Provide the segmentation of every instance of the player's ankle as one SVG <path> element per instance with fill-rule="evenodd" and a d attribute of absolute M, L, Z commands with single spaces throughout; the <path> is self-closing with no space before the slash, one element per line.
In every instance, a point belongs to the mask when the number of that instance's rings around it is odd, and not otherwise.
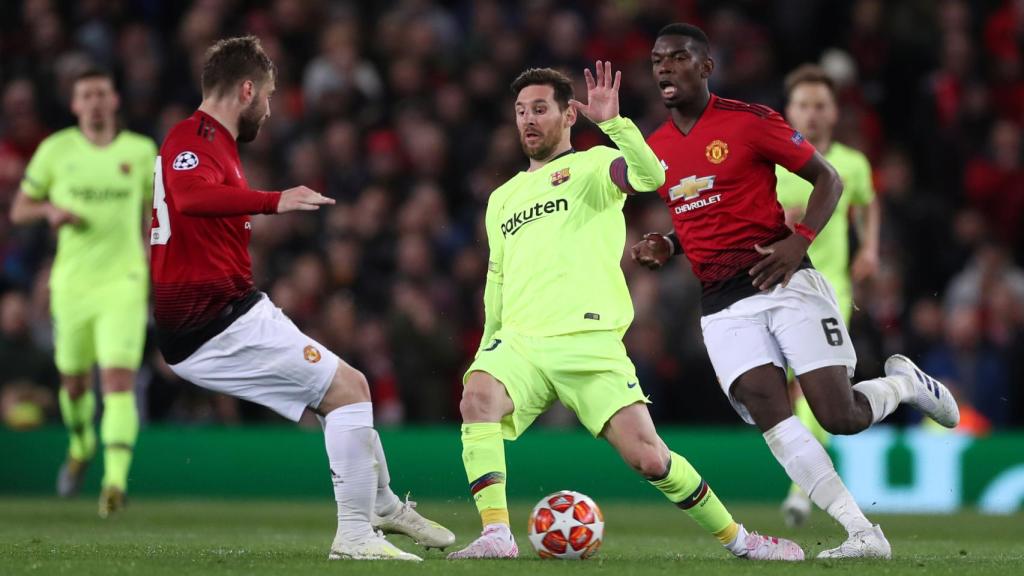
<path fill-rule="evenodd" d="M 724 544 L 725 548 L 736 556 L 744 556 L 747 554 L 746 543 L 746 539 L 748 532 L 742 524 L 738 524 L 738 529 L 734 538 L 729 543 Z"/>

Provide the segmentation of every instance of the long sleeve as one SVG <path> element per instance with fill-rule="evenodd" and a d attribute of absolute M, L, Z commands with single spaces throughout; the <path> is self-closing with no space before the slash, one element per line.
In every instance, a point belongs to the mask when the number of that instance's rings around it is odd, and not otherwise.
<path fill-rule="evenodd" d="M 627 193 L 656 191 L 665 183 L 665 170 L 658 158 L 646 142 L 642 133 L 629 118 L 618 116 L 598 124 L 599 128 L 610 137 L 622 154 L 622 158 L 614 160 L 611 167 L 611 179 Z"/>
<path fill-rule="evenodd" d="M 492 340 L 494 335 L 501 327 L 502 299 L 502 282 L 488 274 L 484 292 L 484 312 L 485 318 L 484 322 L 483 335 L 481 341 L 480 348 L 487 346 Z"/>
<path fill-rule="evenodd" d="M 212 183 L 198 176 L 178 177 L 174 185 L 174 201 L 178 210 L 183 214 L 191 216 L 220 217 L 276 213 L 281 192 L 265 192 Z"/>
<path fill-rule="evenodd" d="M 494 335 L 502 326 L 502 306 L 504 238 L 497 220 L 499 205 L 492 199 L 488 204 L 485 216 L 485 224 L 489 250 L 488 267 L 484 295 L 484 326 L 480 349 L 489 345 Z"/>

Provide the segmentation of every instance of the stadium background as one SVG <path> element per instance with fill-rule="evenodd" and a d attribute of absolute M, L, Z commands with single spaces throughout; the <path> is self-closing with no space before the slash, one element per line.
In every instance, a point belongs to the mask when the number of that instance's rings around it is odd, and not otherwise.
<path fill-rule="evenodd" d="M 883 207 L 881 267 L 875 278 L 856 287 L 852 332 L 860 359 L 859 376 L 876 376 L 886 355 L 902 350 L 949 384 L 975 415 L 967 432 L 982 452 L 980 485 L 1020 461 L 1010 429 L 1024 425 L 1024 59 L 1024 1 L 685 1 L 524 2 L 402 0 L 369 2 L 200 0 L 195 2 L 26 0 L 0 3 L 0 202 L 6 215 L 26 163 L 42 137 L 73 122 L 66 105 L 70 78 L 89 61 L 114 70 L 121 94 L 123 125 L 161 141 L 168 128 L 199 105 L 198 68 L 204 49 L 219 37 L 253 32 L 260 37 L 280 71 L 272 118 L 254 143 L 240 148 L 248 179 L 259 190 L 305 184 L 339 200 L 337 206 L 319 213 L 256 218 L 252 247 L 257 283 L 300 327 L 368 374 L 380 424 L 395 448 L 393 469 L 417 451 L 419 426 L 441 426 L 457 439 L 459 380 L 479 341 L 486 252 L 482 222 L 487 193 L 525 165 L 513 123 L 508 82 L 526 66 L 556 66 L 581 81 L 583 68 L 601 57 L 623 69 L 622 111 L 649 133 L 666 115 L 651 78 L 648 55 L 656 30 L 672 20 L 694 22 L 709 32 L 717 65 L 711 84 L 714 93 L 782 108 L 782 75 L 803 62 L 821 62 L 837 80 L 841 110 L 836 138 L 868 154 Z M 0 445 L 33 473 L 3 467 L 0 491 L 47 492 L 63 450 L 56 405 L 46 282 L 54 240 L 45 227 L 17 229 L 0 218 L 2 304 L 0 308 L 0 401 L 8 431 L 0 432 Z M 739 421 L 720 393 L 697 328 L 699 286 L 681 260 L 656 275 L 623 260 L 637 313 L 626 342 L 660 424 L 738 427 Z M 205 392 L 174 377 L 151 346 L 137 386 L 145 424 L 132 487 L 146 493 L 144 478 L 164 478 L 170 467 L 147 469 L 147 440 L 186 459 L 190 445 L 228 452 L 263 433 L 195 426 L 284 423 L 269 411 Z M 667 212 L 656 196 L 628 201 L 629 244 L 647 231 L 669 229 Z M 672 432 L 688 445 L 715 444 L 736 431 Z M 450 486 L 432 495 L 461 494 L 457 441 L 449 447 Z M 917 452 L 889 457 L 905 483 L 913 481 Z M 573 134 L 578 149 L 601 143 L 604 136 L 584 121 Z M 559 441 L 582 446 L 578 432 L 542 432 L 532 446 Z M 318 427 L 312 419 L 307 430 L 274 432 L 316 447 Z M 309 472 L 321 486 L 322 458 L 314 455 L 293 477 Z M 542 425 L 575 429 L 571 416 L 556 411 Z M 25 405 L 41 406 L 46 421 L 40 430 L 10 431 L 36 426 Z M 769 454 L 755 432 L 739 431 L 752 450 Z M 785 484 L 771 460 L 750 461 L 772 470 L 772 490 Z M 899 413 L 894 422 L 914 427 L 911 415 Z M 628 474 L 609 452 L 602 457 Z M 290 450 L 284 441 L 268 454 Z"/>

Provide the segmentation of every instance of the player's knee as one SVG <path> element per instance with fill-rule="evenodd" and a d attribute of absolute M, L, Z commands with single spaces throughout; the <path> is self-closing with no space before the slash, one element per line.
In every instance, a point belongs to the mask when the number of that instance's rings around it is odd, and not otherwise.
<path fill-rule="evenodd" d="M 824 430 L 833 435 L 848 435 L 855 434 L 863 430 L 863 426 L 855 419 L 853 415 L 837 411 L 826 411 L 815 415 Z"/>
<path fill-rule="evenodd" d="M 670 454 L 662 442 L 643 442 L 627 455 L 627 460 L 631 467 L 640 475 L 649 480 L 664 478 L 667 472 Z"/>
<path fill-rule="evenodd" d="M 134 388 L 135 374 L 134 370 L 119 368 L 111 368 L 109 369 L 104 369 L 101 374 L 101 386 L 104 394 L 110 393 L 131 392 Z"/>
<path fill-rule="evenodd" d="M 497 388 L 479 380 L 471 379 L 463 389 L 462 398 L 460 402 L 460 412 L 464 422 L 495 421 L 500 418 L 500 405 L 501 397 Z"/>
<path fill-rule="evenodd" d="M 76 399 L 86 392 L 88 383 L 88 377 L 85 375 L 70 376 L 64 375 L 61 378 L 61 385 L 66 391 L 68 395 L 71 399 Z"/>
<path fill-rule="evenodd" d="M 363 373 L 345 364 L 340 364 L 332 379 L 331 384 L 318 407 L 318 412 L 325 414 L 339 407 L 360 402 L 367 402 L 371 400 L 368 381 Z"/>

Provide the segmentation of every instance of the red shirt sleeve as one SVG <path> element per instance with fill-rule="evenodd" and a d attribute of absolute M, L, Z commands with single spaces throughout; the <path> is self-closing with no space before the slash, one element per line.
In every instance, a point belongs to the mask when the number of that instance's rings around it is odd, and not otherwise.
<path fill-rule="evenodd" d="M 754 116 L 752 120 L 753 125 L 749 129 L 752 135 L 751 144 L 756 153 L 770 161 L 781 166 L 794 173 L 801 169 L 813 155 L 815 151 L 814 147 L 796 130 L 790 126 L 780 114 L 772 110 L 765 108 L 768 112 L 764 117 Z"/>
<path fill-rule="evenodd" d="M 208 146 L 200 143 L 192 143 L 190 149 L 170 150 L 172 156 L 164 172 L 169 190 L 178 211 L 185 215 L 205 217 L 221 217 L 276 213 L 281 192 L 265 192 L 224 184 L 224 172 L 222 164 Z"/>

